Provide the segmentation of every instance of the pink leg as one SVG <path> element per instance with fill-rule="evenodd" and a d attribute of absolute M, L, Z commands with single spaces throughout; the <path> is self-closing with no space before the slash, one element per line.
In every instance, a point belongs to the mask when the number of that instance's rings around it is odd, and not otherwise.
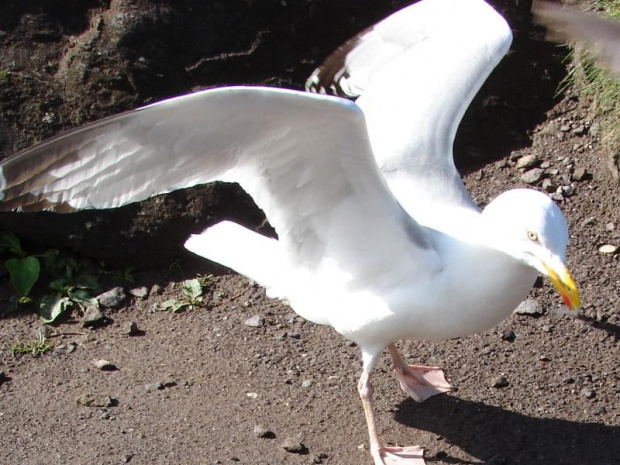
<path fill-rule="evenodd" d="M 402 389 L 414 400 L 418 402 L 422 402 L 428 398 L 438 394 L 449 392 L 453 390 L 452 386 L 446 381 L 443 371 L 438 367 L 429 367 L 423 366 L 407 365 L 400 356 L 394 344 L 390 344 L 388 347 L 389 352 L 393 359 L 394 369 L 400 383 Z"/>
<path fill-rule="evenodd" d="M 373 388 L 370 379 L 370 372 L 380 352 L 372 357 L 363 352 L 364 360 L 364 368 L 358 384 L 358 389 L 363 405 L 369 433 L 370 445 L 370 450 L 375 465 L 426 465 L 423 456 L 423 450 L 420 446 L 398 447 L 381 447 L 379 441 L 376 426 L 373 408 Z"/>

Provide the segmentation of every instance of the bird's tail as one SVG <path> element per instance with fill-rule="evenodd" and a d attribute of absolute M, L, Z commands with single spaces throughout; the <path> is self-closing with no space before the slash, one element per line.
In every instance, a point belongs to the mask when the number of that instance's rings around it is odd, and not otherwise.
<path fill-rule="evenodd" d="M 185 247 L 192 252 L 203 257 L 223 265 L 259 283 L 267 289 L 269 296 L 284 298 L 282 287 L 283 279 L 286 274 L 286 264 L 278 240 L 261 235 L 230 221 L 223 221 L 207 229 L 203 233 L 192 235 L 185 243 Z"/>

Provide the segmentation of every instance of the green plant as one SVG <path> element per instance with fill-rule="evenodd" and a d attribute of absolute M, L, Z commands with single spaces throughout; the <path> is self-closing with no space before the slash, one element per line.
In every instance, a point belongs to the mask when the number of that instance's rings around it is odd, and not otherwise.
<path fill-rule="evenodd" d="M 90 293 L 98 289 L 98 282 L 94 276 L 84 271 L 77 261 L 70 257 L 61 256 L 58 251 L 50 251 L 45 256 L 47 269 L 54 279 L 49 284 L 49 288 L 56 292 L 52 294 L 43 296 L 39 303 L 39 314 L 45 323 L 51 323 L 70 308 L 77 308 L 82 312 L 89 306 L 98 307 L 98 302 Z"/>
<path fill-rule="evenodd" d="M 135 268 L 129 267 L 124 269 L 118 270 L 114 270 L 108 273 L 111 275 L 112 280 L 116 282 L 123 283 L 131 284 L 135 282 L 135 275 L 134 277 Z"/>
<path fill-rule="evenodd" d="M 168 299 L 161 304 L 162 310 L 171 310 L 176 313 L 186 309 L 192 310 L 195 307 L 202 305 L 204 300 L 203 296 L 204 288 L 202 283 L 197 279 L 185 280 L 182 287 L 183 297 L 182 299 Z"/>
<path fill-rule="evenodd" d="M 19 304 L 24 304 L 32 302 L 29 296 L 31 290 L 38 280 L 41 272 L 41 266 L 39 260 L 36 256 L 29 255 L 22 249 L 20 239 L 14 234 L 7 231 L 0 233 L 0 252 L 6 251 L 15 256 L 6 260 L 4 264 L 10 278 L 11 284 L 17 295 Z"/>
<path fill-rule="evenodd" d="M 28 342 L 23 342 L 17 341 L 9 350 L 14 357 L 18 354 L 29 354 L 33 357 L 37 357 L 53 349 L 54 345 L 48 341 L 46 339 L 43 334 L 39 333 L 39 337 Z"/>

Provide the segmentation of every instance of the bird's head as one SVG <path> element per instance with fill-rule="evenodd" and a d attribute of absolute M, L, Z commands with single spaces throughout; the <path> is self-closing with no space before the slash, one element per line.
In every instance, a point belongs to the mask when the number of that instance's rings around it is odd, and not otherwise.
<path fill-rule="evenodd" d="M 515 189 L 503 193 L 491 202 L 483 211 L 483 217 L 491 222 L 489 224 L 495 232 L 495 237 L 499 237 L 498 248 L 535 269 L 550 280 L 558 291 L 567 307 L 572 311 L 577 312 L 580 306 L 580 296 L 578 288 L 565 263 L 566 248 L 568 243 L 568 228 L 566 220 L 559 208 L 546 194 L 530 189 Z"/>

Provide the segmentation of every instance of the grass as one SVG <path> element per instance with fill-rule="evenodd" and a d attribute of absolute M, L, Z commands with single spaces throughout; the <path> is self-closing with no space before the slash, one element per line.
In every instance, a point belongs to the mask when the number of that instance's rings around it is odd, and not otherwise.
<path fill-rule="evenodd" d="M 604 150 L 610 155 L 610 167 L 615 178 L 619 178 L 620 140 L 620 76 L 609 70 L 595 60 L 593 56 L 582 47 L 577 46 L 572 48 L 569 58 L 573 64 L 564 84 L 565 87 L 571 86 L 579 93 L 580 97 L 590 100 L 592 104 L 591 108 L 594 116 L 600 119 L 600 140 Z M 595 10 L 604 17 L 620 20 L 620 0 L 597 0 L 591 4 L 590 9 Z"/>
<path fill-rule="evenodd" d="M 27 342 L 23 342 L 17 341 L 9 350 L 14 357 L 18 354 L 29 354 L 33 357 L 37 357 L 53 349 L 54 345 L 48 341 L 41 333 L 38 338 Z"/>

